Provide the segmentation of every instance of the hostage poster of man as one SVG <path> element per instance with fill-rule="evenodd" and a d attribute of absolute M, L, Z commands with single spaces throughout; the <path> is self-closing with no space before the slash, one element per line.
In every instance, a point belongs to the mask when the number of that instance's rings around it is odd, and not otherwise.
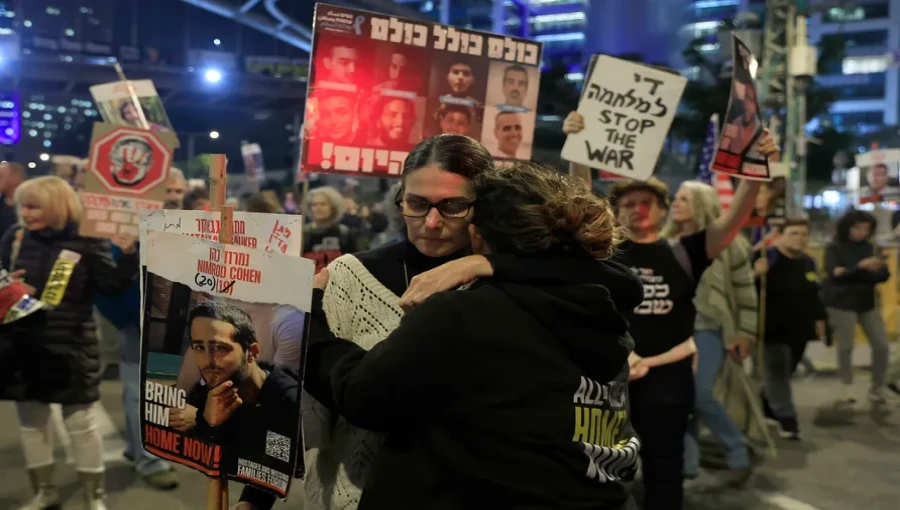
<path fill-rule="evenodd" d="M 757 152 L 754 148 L 757 142 L 763 135 L 763 126 L 754 79 L 758 65 L 758 61 L 745 44 L 733 35 L 733 63 L 731 95 L 720 138 L 719 145 L 712 168 L 714 171 L 731 174 L 741 178 L 760 180 L 769 180 L 769 171 L 767 158 Z"/>
<path fill-rule="evenodd" d="M 142 429 L 145 448 L 151 453 L 198 470 L 211 477 L 225 477 L 285 498 L 292 478 L 304 476 L 300 402 L 303 359 L 292 358 L 291 366 L 280 364 L 274 351 L 277 338 L 287 332 L 301 352 L 305 352 L 306 318 L 310 305 L 314 264 L 306 259 L 234 245 L 224 245 L 190 236 L 150 231 L 147 258 L 142 335 Z M 310 282 L 305 292 L 279 285 L 279 275 L 298 274 Z M 165 260 L 173 252 L 187 255 Z"/>

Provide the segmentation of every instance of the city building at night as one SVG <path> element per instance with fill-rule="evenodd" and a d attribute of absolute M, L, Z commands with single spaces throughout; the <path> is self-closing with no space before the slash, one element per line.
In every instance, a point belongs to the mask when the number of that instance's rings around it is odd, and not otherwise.
<path fill-rule="evenodd" d="M 842 61 L 834 64 L 827 74 L 817 76 L 818 83 L 833 90 L 838 99 L 831 105 L 830 114 L 820 120 L 837 128 L 862 134 L 877 130 L 886 125 L 897 125 L 900 120 L 900 35 L 900 0 L 878 0 L 866 2 L 852 2 L 843 7 L 823 7 L 811 16 L 809 24 L 809 36 L 812 43 L 820 43 L 825 37 L 838 37 L 844 41 L 845 55 Z"/>

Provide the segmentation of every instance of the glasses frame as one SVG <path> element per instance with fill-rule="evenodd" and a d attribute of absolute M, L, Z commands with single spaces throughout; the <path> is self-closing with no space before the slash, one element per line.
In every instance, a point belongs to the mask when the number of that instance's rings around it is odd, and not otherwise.
<path fill-rule="evenodd" d="M 441 210 L 440 205 L 444 203 L 448 200 L 455 200 L 453 199 L 445 199 L 436 203 L 423 199 L 422 200 L 429 206 L 425 213 L 421 215 L 409 215 L 404 213 L 403 202 L 407 201 L 400 196 L 395 199 L 395 204 L 398 208 L 402 216 L 409 218 L 421 219 L 426 217 L 430 214 L 431 210 L 436 209 L 442 218 L 451 220 L 467 218 L 471 213 L 474 206 L 477 200 L 473 200 L 467 201 L 468 206 L 464 214 L 460 216 L 448 216 Z"/>

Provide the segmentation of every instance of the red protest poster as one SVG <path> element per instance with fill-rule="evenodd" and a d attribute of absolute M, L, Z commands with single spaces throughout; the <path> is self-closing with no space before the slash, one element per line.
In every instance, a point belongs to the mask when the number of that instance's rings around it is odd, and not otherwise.
<path fill-rule="evenodd" d="M 304 172 L 398 176 L 408 152 L 423 139 L 440 134 L 462 134 L 481 141 L 497 159 L 530 159 L 535 126 L 542 45 L 535 42 L 319 3 L 314 15 L 314 38 L 304 128 L 301 167 Z"/>
<path fill-rule="evenodd" d="M 756 58 L 745 44 L 734 35 L 732 39 L 733 49 L 732 88 L 729 103 L 719 141 L 719 146 L 712 165 L 712 170 L 729 174 L 738 178 L 757 180 L 769 180 L 770 176 L 767 158 L 756 151 L 755 146 L 763 135 L 763 124 L 757 97 L 757 90 L 753 80 L 758 63 Z"/>

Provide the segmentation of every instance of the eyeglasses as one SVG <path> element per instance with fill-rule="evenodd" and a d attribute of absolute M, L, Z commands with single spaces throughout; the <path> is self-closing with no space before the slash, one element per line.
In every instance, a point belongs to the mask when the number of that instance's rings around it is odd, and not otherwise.
<path fill-rule="evenodd" d="M 437 209 L 440 215 L 446 219 L 456 219 L 465 218 L 470 212 L 475 201 L 461 198 L 451 198 L 442 200 L 436 203 L 420 198 L 410 198 L 406 199 L 400 199 L 396 203 L 403 216 L 411 218 L 422 218 L 427 216 L 432 209 Z"/>

